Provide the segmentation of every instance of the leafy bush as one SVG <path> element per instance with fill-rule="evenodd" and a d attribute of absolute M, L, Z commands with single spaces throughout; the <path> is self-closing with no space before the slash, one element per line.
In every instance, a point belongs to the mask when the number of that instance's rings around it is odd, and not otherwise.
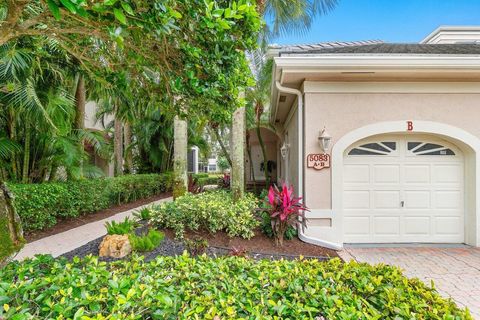
<path fill-rule="evenodd" d="M 128 217 L 126 217 L 123 222 L 118 222 L 114 221 L 108 222 L 105 223 L 105 226 L 109 235 L 123 235 L 128 234 L 134 230 L 136 223 Z"/>
<path fill-rule="evenodd" d="M 257 206 L 257 199 L 251 194 L 247 194 L 241 201 L 234 202 L 230 192 L 223 190 L 205 192 L 197 195 L 187 194 L 177 199 L 173 202 L 168 202 L 152 207 L 152 217 L 151 222 L 160 228 L 170 228 L 174 230 L 177 238 L 183 238 L 185 230 L 194 230 L 205 229 L 213 233 L 223 230 L 227 232 L 230 237 L 239 236 L 245 238 L 251 238 L 254 234 L 254 229 L 258 226 L 258 222 L 254 216 L 254 210 Z"/>
<path fill-rule="evenodd" d="M 116 204 L 121 204 L 156 195 L 171 190 L 171 175 L 144 174 L 140 175 L 128 175 L 120 177 L 39 184 L 8 184 L 15 197 L 15 206 L 22 220 L 24 231 L 29 232 L 46 229 L 56 224 L 58 218 L 74 217 L 108 208 Z"/>
<path fill-rule="evenodd" d="M 292 226 L 301 223 L 305 227 L 306 218 L 305 217 L 304 212 L 309 210 L 300 202 L 301 198 L 293 196 L 293 187 L 288 187 L 284 183 L 280 191 L 275 185 L 270 187 L 268 195 L 268 203 L 270 207 L 266 208 L 271 220 L 271 228 L 277 245 L 282 246 L 286 231 Z"/>
<path fill-rule="evenodd" d="M 263 189 L 259 195 L 260 205 L 258 210 L 259 212 L 259 216 L 261 223 L 260 228 L 265 235 L 270 238 L 274 237 L 272 226 L 272 220 L 268 211 L 271 206 L 268 201 L 268 189 Z M 284 235 L 284 240 L 291 240 L 297 237 L 298 233 L 296 228 L 292 225 L 288 225 Z"/>
<path fill-rule="evenodd" d="M 197 174 L 193 174 L 191 175 L 193 180 L 200 186 L 202 187 L 206 185 L 216 185 L 218 181 L 219 176 L 218 174 L 198 173 Z"/>
<path fill-rule="evenodd" d="M 224 175 L 222 177 L 218 178 L 217 183 L 219 188 L 222 189 L 230 189 L 231 183 L 231 177 L 229 173 L 224 173 Z"/>
<path fill-rule="evenodd" d="M 134 251 L 142 252 L 146 252 L 151 251 L 158 247 L 164 238 L 164 233 L 152 229 L 145 235 L 138 236 L 134 234 L 129 235 L 129 239 L 131 244 Z"/>
<path fill-rule="evenodd" d="M 186 249 L 192 256 L 196 256 L 200 255 L 204 253 L 208 247 L 208 241 L 205 239 L 200 237 L 196 237 L 192 239 L 184 239 L 184 244 Z"/>
<path fill-rule="evenodd" d="M 196 173 L 198 174 L 194 174 L 192 175 L 196 178 L 200 178 L 198 179 L 203 178 L 208 178 L 209 176 L 209 174 L 207 173 Z"/>
<path fill-rule="evenodd" d="M 322 317 L 329 319 L 473 319 L 467 311 L 462 311 L 450 300 L 444 299 L 434 290 L 417 279 L 407 279 L 398 268 L 385 265 L 374 266 L 352 262 L 345 264 L 338 259 L 322 263 L 317 260 L 276 261 L 247 259 L 235 257 L 213 259 L 203 256 L 192 258 L 184 255 L 176 257 L 159 257 L 148 263 L 135 255 L 130 259 L 111 263 L 99 262 L 97 257 L 76 258 L 71 262 L 46 256 L 39 256 L 32 260 L 11 263 L 0 272 L 0 318 L 11 319 L 313 319 Z"/>
<path fill-rule="evenodd" d="M 261 223 L 260 228 L 265 235 L 270 238 L 274 238 L 274 235 L 272 227 L 272 221 L 270 215 L 266 212 L 262 212 L 260 213 Z M 284 240 L 291 240 L 297 237 L 298 236 L 298 232 L 296 228 L 292 225 L 288 225 L 286 230 L 284 234 Z"/>
<path fill-rule="evenodd" d="M 204 190 L 204 185 L 199 184 L 199 178 L 195 177 L 191 174 L 189 174 L 188 177 L 188 184 L 187 189 L 189 193 L 197 194 L 203 192 Z"/>

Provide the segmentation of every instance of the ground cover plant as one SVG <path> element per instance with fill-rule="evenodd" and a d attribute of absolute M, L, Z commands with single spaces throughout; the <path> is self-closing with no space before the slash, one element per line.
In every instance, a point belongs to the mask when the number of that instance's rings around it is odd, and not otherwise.
<path fill-rule="evenodd" d="M 195 230 L 204 229 L 213 233 L 223 230 L 227 232 L 229 236 L 236 237 L 251 238 L 254 234 L 254 229 L 258 226 L 258 222 L 255 218 L 254 211 L 258 205 L 257 200 L 254 195 L 248 194 L 243 198 L 238 201 L 234 202 L 232 195 L 229 191 L 223 190 L 205 192 L 197 195 L 189 194 L 178 198 L 173 202 L 162 203 L 161 205 L 152 207 L 151 219 L 151 223 L 159 228 L 169 228 L 174 230 L 177 238 L 183 238 L 185 230 Z"/>
<path fill-rule="evenodd" d="M 352 262 L 345 264 L 337 259 L 322 263 L 316 260 L 276 261 L 263 260 L 259 261 L 236 257 L 214 259 L 201 256 L 194 258 L 185 255 L 176 257 L 159 257 L 148 263 L 134 255 L 131 259 L 111 263 L 99 262 L 97 257 L 75 258 L 70 262 L 64 259 L 55 259 L 49 256 L 39 256 L 33 260 L 11 263 L 0 272 L 0 317 L 8 319 L 68 319 L 303 319 L 327 318 L 334 319 L 472 319 L 468 312 L 460 310 L 452 301 L 444 299 L 434 290 L 417 279 L 406 279 L 398 268 L 384 265 L 374 266 Z"/>
<path fill-rule="evenodd" d="M 23 227 L 26 232 L 45 229 L 56 224 L 58 218 L 78 217 L 83 214 L 94 212 L 105 209 L 117 204 L 126 203 L 156 195 L 171 190 L 171 174 L 143 174 L 141 175 L 129 175 L 112 178 L 72 181 L 37 184 L 8 184 L 15 197 L 15 207 L 22 220 Z"/>

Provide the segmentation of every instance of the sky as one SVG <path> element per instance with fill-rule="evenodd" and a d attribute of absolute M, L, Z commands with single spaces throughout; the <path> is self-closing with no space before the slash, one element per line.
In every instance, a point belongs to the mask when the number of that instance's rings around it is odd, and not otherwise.
<path fill-rule="evenodd" d="M 298 44 L 331 41 L 380 40 L 391 42 L 419 42 L 440 25 L 480 25 L 480 0 L 339 0 L 339 5 L 327 15 L 316 17 L 311 29 L 305 34 L 293 34 L 283 35 L 271 41 L 277 44 Z"/>

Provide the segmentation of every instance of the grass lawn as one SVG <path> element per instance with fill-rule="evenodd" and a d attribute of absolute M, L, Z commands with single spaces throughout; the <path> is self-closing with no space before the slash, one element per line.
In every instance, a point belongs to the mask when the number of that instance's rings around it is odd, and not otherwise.
<path fill-rule="evenodd" d="M 337 258 L 324 263 L 315 260 L 277 261 L 264 260 L 260 261 L 238 257 L 212 259 L 207 257 L 192 258 L 184 255 L 176 257 L 160 257 L 147 263 L 135 255 L 130 259 L 107 264 L 92 256 L 84 259 L 75 258 L 71 261 L 42 256 L 21 263 L 13 262 L 0 272 L 0 318 L 13 319 L 237 319 L 325 319 L 391 319 L 472 319 L 467 312 L 460 310 L 453 302 L 441 298 L 435 290 L 424 285 L 421 281 L 404 277 L 399 269 L 385 265 L 373 266 L 353 262 L 345 264 Z"/>

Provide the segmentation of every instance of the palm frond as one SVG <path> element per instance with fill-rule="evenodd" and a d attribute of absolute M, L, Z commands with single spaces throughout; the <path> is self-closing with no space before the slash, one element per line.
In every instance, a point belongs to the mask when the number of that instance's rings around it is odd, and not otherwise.
<path fill-rule="evenodd" d="M 17 152 L 21 151 L 21 145 L 5 137 L 0 137 L 0 158 L 6 160 L 8 159 Z"/>

